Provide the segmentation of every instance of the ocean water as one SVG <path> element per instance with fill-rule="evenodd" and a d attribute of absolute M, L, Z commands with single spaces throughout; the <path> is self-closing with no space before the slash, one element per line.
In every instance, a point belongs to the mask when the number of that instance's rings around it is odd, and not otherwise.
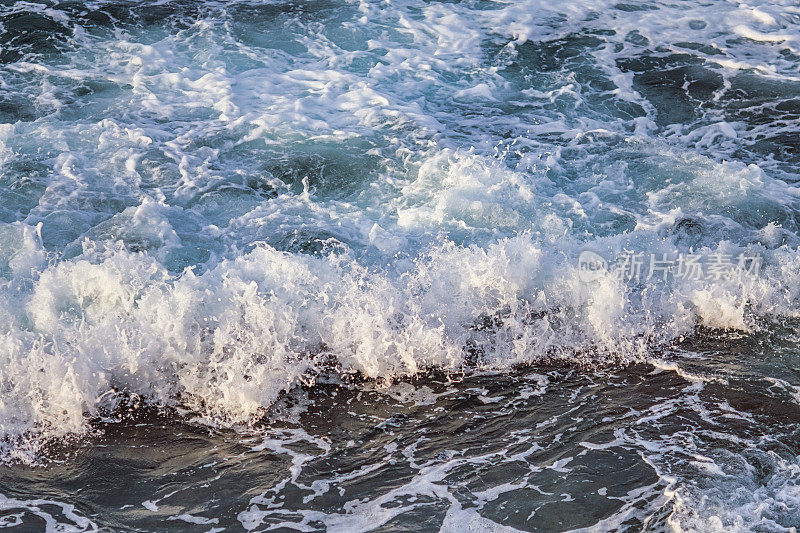
<path fill-rule="evenodd" d="M 0 0 L 0 528 L 16 531 L 798 531 L 800 515 L 800 6 L 793 0 L 498 1 L 346 0 L 279 1 Z"/>

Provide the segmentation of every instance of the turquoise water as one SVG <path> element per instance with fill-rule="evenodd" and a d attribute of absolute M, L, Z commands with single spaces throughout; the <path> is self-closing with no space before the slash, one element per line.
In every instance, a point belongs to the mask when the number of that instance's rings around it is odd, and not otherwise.
<path fill-rule="evenodd" d="M 0 527 L 51 531 L 144 530 L 456 531 L 557 530 L 793 531 L 800 523 L 800 384 L 799 319 L 800 8 L 788 1 L 393 2 L 108 2 L 0 2 L 0 464 Z M 641 259 L 641 271 L 625 270 L 625 259 Z"/>

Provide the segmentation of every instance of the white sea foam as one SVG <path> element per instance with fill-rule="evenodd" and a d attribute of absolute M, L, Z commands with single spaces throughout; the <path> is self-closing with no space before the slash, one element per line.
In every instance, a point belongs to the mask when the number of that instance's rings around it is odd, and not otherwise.
<path fill-rule="evenodd" d="M 788 137 L 795 135 L 800 13 L 793 1 L 718 2 L 708 5 L 654 1 L 642 6 L 605 0 L 566 4 L 534 0 L 497 4 L 487 11 L 465 4 L 360 1 L 341 5 L 324 24 L 291 10 L 260 14 L 261 2 L 207 5 L 178 24 L 79 26 L 69 8 L 20 2 L 0 8 L 2 15 L 38 14 L 69 30 L 57 60 L 28 55 L 0 66 L 0 89 L 17 99 L 0 110 L 0 169 L 3 179 L 0 203 L 0 449 L 4 460 L 35 461 L 47 440 L 87 434 L 95 421 L 134 395 L 155 405 L 188 409 L 204 423 L 228 426 L 252 424 L 287 390 L 312 383 L 322 371 L 391 380 L 428 370 L 503 370 L 553 357 L 583 363 L 653 361 L 652 350 L 690 334 L 697 325 L 753 331 L 760 320 L 798 315 L 800 257 L 797 218 L 800 197 Z M 627 250 L 761 255 L 765 266 L 757 279 L 632 284 L 605 276 L 587 284 L 578 277 L 576 258 L 586 248 L 610 256 Z M 720 491 L 699 508 L 700 492 L 675 490 L 672 526 L 689 530 L 714 515 L 713 525 L 745 529 L 766 524 L 759 506 L 795 506 L 796 464 L 775 459 L 787 473 L 761 492 L 729 503 Z M 450 467 L 424 473 L 394 495 L 425 493 L 450 502 L 445 528 L 490 527 L 484 519 L 437 484 Z M 377 500 L 351 507 L 363 528 L 393 517 Z M 434 400 L 426 391 L 395 388 L 389 394 L 424 405 Z M 332 527 L 345 527 L 342 517 L 308 515 Z M 716 462 L 697 459 L 708 475 L 722 477 Z M 675 366 L 680 375 L 700 383 L 705 380 Z M 665 103 L 647 89 L 675 96 Z M 242 523 L 260 523 L 255 509 Z"/>
<path fill-rule="evenodd" d="M 5 515 L 0 521 L 0 527 L 13 527 L 25 524 L 21 519 L 22 514 L 32 514 L 44 522 L 45 531 L 71 533 L 100 531 L 97 525 L 77 511 L 73 505 L 56 501 L 43 499 L 25 500 L 10 498 L 0 494 L 0 511 Z M 15 515 L 10 513 L 20 513 Z"/>
<path fill-rule="evenodd" d="M 478 367 L 501 368 L 554 356 L 634 359 L 645 356 L 649 346 L 690 332 L 697 322 L 714 327 L 750 328 L 751 313 L 793 314 L 797 253 L 779 247 L 763 277 L 747 283 L 706 281 L 663 288 L 651 287 L 642 299 L 632 299 L 629 286 L 607 277 L 589 286 L 579 281 L 575 267 L 524 234 L 482 248 L 443 244 L 412 262 L 402 274 L 369 271 L 348 255 L 320 257 L 287 254 L 264 245 L 197 275 L 190 270 L 174 277 L 152 255 L 121 250 L 87 251 L 82 257 L 45 267 L 31 280 L 29 271 L 8 283 L 2 294 L 7 303 L 4 321 L 2 419 L 5 439 L 32 439 L 86 432 L 89 420 L 114 404 L 113 390 L 136 394 L 156 403 L 194 409 L 212 423 L 245 423 L 255 420 L 281 393 L 305 381 L 321 370 L 326 353 L 332 356 L 343 373 L 357 372 L 371 378 L 411 375 L 428 368 L 459 369 L 476 349 Z"/>

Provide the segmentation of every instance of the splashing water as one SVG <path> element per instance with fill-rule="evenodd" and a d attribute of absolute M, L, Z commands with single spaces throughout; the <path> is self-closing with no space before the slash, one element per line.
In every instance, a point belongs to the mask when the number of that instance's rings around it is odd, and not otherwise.
<path fill-rule="evenodd" d="M 800 142 L 800 9 L 792 2 L 583 2 L 495 1 L 127 2 L 0 1 L 0 461 L 0 526 L 67 531 L 132 530 L 466 531 L 549 530 L 794 531 L 800 523 L 800 315 Z M 635 253 L 644 257 L 759 258 L 758 275 L 655 276 L 582 275 L 579 258 L 586 249 L 606 260 Z"/>

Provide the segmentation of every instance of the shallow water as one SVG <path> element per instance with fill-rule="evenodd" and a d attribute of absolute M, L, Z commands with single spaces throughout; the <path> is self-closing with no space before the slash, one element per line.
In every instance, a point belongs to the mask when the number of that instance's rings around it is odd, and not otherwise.
<path fill-rule="evenodd" d="M 25 530 L 335 530 L 348 531 L 655 530 L 794 531 L 800 524 L 799 202 L 800 10 L 792 1 L 506 2 L 474 1 L 152 2 L 0 2 L 0 465 L 0 526 Z M 613 269 L 638 256 L 641 275 Z"/>

